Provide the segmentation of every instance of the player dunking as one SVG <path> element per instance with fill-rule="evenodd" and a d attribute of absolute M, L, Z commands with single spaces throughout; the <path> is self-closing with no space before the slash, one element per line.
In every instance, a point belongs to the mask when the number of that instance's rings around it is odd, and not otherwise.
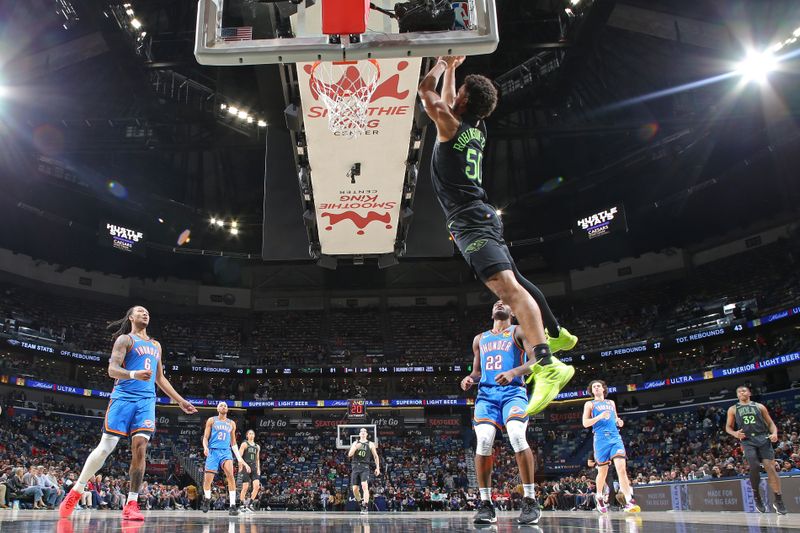
<path fill-rule="evenodd" d="M 477 442 L 475 461 L 481 504 L 473 521 L 477 524 L 496 523 L 495 511 L 491 499 L 491 479 L 493 456 L 493 446 L 496 430 L 505 427 L 519 467 L 524 493 L 521 513 L 518 519 L 519 524 L 537 524 L 541 511 L 535 497 L 534 472 L 534 458 L 526 438 L 528 416 L 526 412 L 527 394 L 521 376 L 527 372 L 529 367 L 525 365 L 524 337 L 520 328 L 511 324 L 511 308 L 502 301 L 497 301 L 492 308 L 493 328 L 474 337 L 473 344 L 473 372 L 462 380 L 461 388 L 466 391 L 479 379 L 479 391 L 475 402 L 473 424 Z"/>
<path fill-rule="evenodd" d="M 146 331 L 149 321 L 149 312 L 142 305 L 129 308 L 124 318 L 108 325 L 119 328 L 112 336 L 114 343 L 108 367 L 108 373 L 115 381 L 105 418 L 102 437 L 99 444 L 89 455 L 78 479 L 61 505 L 59 511 L 62 518 L 69 517 L 80 500 L 86 484 L 102 467 L 106 459 L 113 451 L 121 437 L 130 437 L 132 458 L 129 472 L 130 480 L 129 492 L 122 516 L 123 520 L 144 520 L 138 505 L 138 492 L 142 482 L 145 470 L 147 444 L 155 429 L 156 385 L 174 401 L 188 414 L 197 413 L 196 408 L 176 392 L 163 373 L 162 349 L 160 343 L 149 337 Z"/>
<path fill-rule="evenodd" d="M 624 426 L 623 422 L 617 415 L 616 407 L 614 402 L 604 398 L 608 391 L 606 383 L 601 380 L 593 380 L 589 385 L 588 389 L 594 400 L 585 402 L 582 419 L 584 428 L 592 427 L 594 435 L 594 456 L 597 467 L 596 485 L 597 489 L 596 501 L 598 510 L 605 515 L 607 511 L 607 504 L 603 492 L 608 471 L 609 464 L 613 461 L 620 485 L 620 490 L 625 498 L 624 511 L 630 513 L 640 513 L 640 508 L 633 499 L 633 491 L 626 471 L 626 451 L 618 428 Z"/>
<path fill-rule="evenodd" d="M 360 500 L 361 514 L 368 514 L 370 493 L 369 492 L 368 485 L 370 469 L 369 458 L 370 452 L 375 462 L 375 468 L 374 472 L 376 476 L 380 476 L 380 462 L 375 443 L 368 440 L 368 433 L 366 428 L 361 428 L 359 432 L 359 439 L 352 444 L 348 452 L 348 457 L 351 458 L 352 467 L 351 476 L 351 484 L 354 497 L 358 503 Z"/>
<path fill-rule="evenodd" d="M 236 442 L 236 425 L 234 421 L 227 418 L 228 408 L 226 402 L 219 402 L 217 406 L 218 415 L 208 418 L 205 427 L 203 438 L 204 455 L 206 456 L 203 485 L 204 497 L 201 507 L 204 514 L 209 511 L 211 503 L 211 486 L 215 475 L 221 467 L 225 476 L 229 493 L 229 515 L 238 515 L 238 510 L 236 506 L 236 485 L 233 470 L 232 458 L 234 454 L 238 461 L 240 470 L 250 471 L 251 469 L 243 460 Z"/>
<path fill-rule="evenodd" d="M 257 498 L 260 487 L 260 446 L 254 442 L 255 433 L 252 429 L 247 431 L 246 436 L 246 441 L 241 444 L 239 451 L 247 468 L 240 469 L 239 473 L 242 484 L 240 499 L 243 505 L 242 510 L 246 512 L 254 512 L 252 502 Z M 252 481 L 252 493 L 248 499 L 248 489 Z"/>
<path fill-rule="evenodd" d="M 484 119 L 491 114 L 497 104 L 497 92 L 489 79 L 476 75 L 467 76 L 462 86 L 456 91 L 455 70 L 463 61 L 464 57 L 447 57 L 439 59 L 420 84 L 418 92 L 427 114 L 437 126 L 437 140 L 433 151 L 431 172 L 433 186 L 446 216 L 448 229 L 466 261 L 487 287 L 514 310 L 525 338 L 525 350 L 532 359 L 532 378 L 536 383 L 527 408 L 529 415 L 542 411 L 574 375 L 574 368 L 562 363 L 550 354 L 561 350 L 567 350 L 576 346 L 577 338 L 559 325 L 542 292 L 520 274 L 503 239 L 503 226 L 494 208 L 490 205 L 482 185 L 482 159 L 486 136 Z M 444 79 L 441 97 L 435 90 L 443 73 Z"/>
<path fill-rule="evenodd" d="M 748 385 L 742 385 L 737 388 L 738 403 L 730 407 L 727 412 L 726 432 L 740 440 L 742 449 L 750 469 L 750 479 L 756 508 L 759 513 L 765 513 L 766 509 L 759 490 L 760 478 L 760 465 L 766 470 L 769 485 L 775 495 L 773 506 L 777 513 L 782 515 L 787 513 L 781 492 L 781 481 L 776 471 L 774 462 L 775 454 L 771 443 L 778 442 L 777 428 L 766 407 L 759 403 L 751 401 L 751 391 Z M 736 425 L 739 429 L 735 430 Z"/>

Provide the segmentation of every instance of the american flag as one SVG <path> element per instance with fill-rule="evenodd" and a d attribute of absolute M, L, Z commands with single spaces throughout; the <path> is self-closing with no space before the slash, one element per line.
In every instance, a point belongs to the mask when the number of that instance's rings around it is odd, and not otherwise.
<path fill-rule="evenodd" d="M 251 25 L 246 27 L 239 27 L 221 28 L 221 36 L 224 41 L 241 41 L 252 40 L 253 36 Z"/>

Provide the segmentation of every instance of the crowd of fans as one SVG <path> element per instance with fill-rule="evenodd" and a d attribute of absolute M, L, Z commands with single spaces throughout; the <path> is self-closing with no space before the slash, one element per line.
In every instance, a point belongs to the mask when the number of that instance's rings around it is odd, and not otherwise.
<path fill-rule="evenodd" d="M 57 506 L 75 481 L 86 455 L 95 445 L 101 421 L 97 417 L 65 416 L 59 411 L 68 407 L 39 405 L 37 411 L 22 416 L 13 410 L 0 416 L 0 508 L 10 507 L 14 501 L 34 509 L 51 509 Z M 748 467 L 737 442 L 724 432 L 725 411 L 734 402 L 624 415 L 625 425 L 622 431 L 629 458 L 629 474 L 635 485 L 677 481 L 707 480 L 748 475 Z M 478 499 L 472 465 L 474 451 L 469 447 L 471 433 L 466 424 L 461 433 L 424 429 L 400 429 L 399 434 L 378 436 L 382 475 L 371 480 L 371 493 L 382 510 L 473 510 Z M 349 490 L 349 465 L 343 450 L 335 449 L 335 432 L 293 430 L 281 433 L 258 429 L 256 439 L 261 445 L 262 491 L 256 505 L 262 509 L 317 510 L 345 510 L 354 508 Z M 175 434 L 157 432 L 149 447 L 148 463 L 168 464 L 165 469 L 149 470 L 140 493 L 140 504 L 147 509 L 197 509 L 199 504 L 197 482 L 176 464 L 175 453 L 202 462 L 198 434 L 183 438 Z M 586 509 L 594 507 L 594 469 L 586 467 L 555 478 L 537 482 L 537 498 L 545 509 Z M 120 509 L 125 500 L 129 454 L 124 439 L 100 472 L 89 484 L 80 505 L 85 509 Z M 800 474 L 800 421 L 792 408 L 799 397 L 791 392 L 764 399 L 779 429 L 779 441 L 775 446 L 777 468 L 785 474 Z M 499 509 L 519 509 L 522 492 L 514 455 L 505 441 L 496 441 L 492 497 Z M 580 448 L 591 433 L 569 423 L 558 423 L 541 432 L 542 439 L 528 435 L 539 465 L 553 461 L 554 441 L 565 440 L 572 449 Z M 218 479 L 211 508 L 224 509 L 228 502 L 225 488 Z"/>
<path fill-rule="evenodd" d="M 346 362 L 353 365 L 374 364 L 462 363 L 471 352 L 472 337 L 490 325 L 490 297 L 485 306 L 462 308 L 454 305 L 402 307 L 388 309 L 335 307 L 323 310 L 250 312 L 234 310 L 215 311 L 200 307 L 196 313 L 176 312 L 155 306 L 150 333 L 161 340 L 169 357 L 182 359 L 232 359 L 244 365 L 302 366 Z M 721 310 L 725 304 L 748 302 L 738 307 L 735 318 L 747 318 L 800 300 L 800 278 L 798 274 L 798 239 L 775 243 L 695 268 L 690 276 L 670 281 L 640 282 L 633 291 L 623 283 L 602 287 L 602 294 L 594 297 L 591 292 L 551 299 L 551 305 L 563 324 L 580 337 L 582 350 L 606 348 L 725 318 Z M 0 285 L 0 318 L 7 333 L 19 333 L 62 344 L 80 351 L 109 351 L 110 341 L 106 323 L 121 317 L 126 305 L 67 296 L 6 283 Z"/>

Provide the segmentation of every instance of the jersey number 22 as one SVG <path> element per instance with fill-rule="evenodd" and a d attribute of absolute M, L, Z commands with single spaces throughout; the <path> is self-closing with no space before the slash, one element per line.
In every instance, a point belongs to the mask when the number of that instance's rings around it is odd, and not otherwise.
<path fill-rule="evenodd" d="M 503 361 L 502 355 L 490 356 L 492 355 L 488 356 L 487 355 L 485 370 L 489 371 L 492 370 L 498 370 L 502 369 L 502 359 Z"/>

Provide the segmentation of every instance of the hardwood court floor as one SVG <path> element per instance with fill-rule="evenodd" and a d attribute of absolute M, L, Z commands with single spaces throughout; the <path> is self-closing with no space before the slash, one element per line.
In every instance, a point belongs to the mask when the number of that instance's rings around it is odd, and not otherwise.
<path fill-rule="evenodd" d="M 266 511 L 232 517 L 222 512 L 189 511 L 145 511 L 146 522 L 122 522 L 120 511 L 77 511 L 69 520 L 59 520 L 56 511 L 0 511 L 0 533 L 13 533 L 254 533 L 268 531 L 282 532 L 367 533 L 402 533 L 438 531 L 467 531 L 484 530 L 502 532 L 582 533 L 587 532 L 610 533 L 771 533 L 800 531 L 800 515 L 777 516 L 773 514 L 678 512 L 653 512 L 630 515 L 618 513 L 602 516 L 595 512 L 544 512 L 538 526 L 521 526 L 516 523 L 517 512 L 501 512 L 495 525 L 477 526 L 472 523 L 472 513 L 458 512 L 371 513 L 367 516 L 337 512 L 290 512 Z"/>

